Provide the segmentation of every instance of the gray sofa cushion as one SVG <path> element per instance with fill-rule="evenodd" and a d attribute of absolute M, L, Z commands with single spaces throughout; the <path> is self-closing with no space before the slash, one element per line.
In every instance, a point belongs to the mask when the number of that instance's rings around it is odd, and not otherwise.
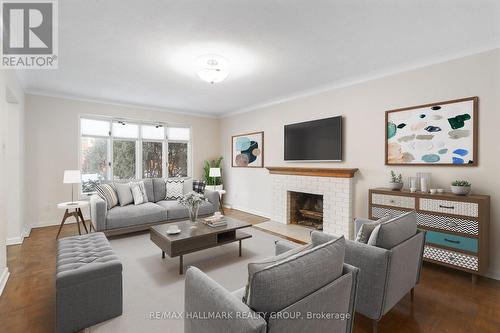
<path fill-rule="evenodd" d="M 120 206 L 124 206 L 133 203 L 133 197 L 132 192 L 130 187 L 130 183 L 120 183 L 118 182 L 114 184 L 118 197 Z"/>
<path fill-rule="evenodd" d="M 335 280 L 342 274 L 345 252 L 345 240 L 343 236 L 339 238 L 305 251 L 300 252 L 276 264 L 255 273 L 249 283 L 248 303 L 249 307 L 256 311 L 269 312 L 279 311 Z"/>
<path fill-rule="evenodd" d="M 109 210 L 107 216 L 107 229 L 111 229 L 132 226 L 148 223 L 158 222 L 167 220 L 167 213 L 165 209 L 159 205 L 150 202 L 139 205 L 129 205 L 121 207 L 115 207 Z"/>
<path fill-rule="evenodd" d="M 161 206 L 167 210 L 167 219 L 170 220 L 188 218 L 189 214 L 188 209 L 184 206 L 180 204 L 177 200 L 163 200 L 156 203 L 156 204 Z M 199 209 L 198 216 L 211 214 L 215 212 L 216 208 L 214 205 L 209 202 L 203 202 Z"/>
<path fill-rule="evenodd" d="M 165 179 L 161 178 L 153 178 L 152 180 L 153 184 L 154 198 L 154 202 L 158 202 L 164 200 L 165 200 L 166 194 L 166 188 Z"/>
<path fill-rule="evenodd" d="M 148 200 L 148 202 L 154 202 L 154 198 L 153 179 L 149 178 L 150 179 L 146 178 L 147 179 L 143 179 L 144 184 Z"/>
<path fill-rule="evenodd" d="M 175 200 L 161 200 L 163 201 L 158 201 L 156 204 L 166 209 L 167 213 L 167 219 L 169 220 L 187 218 L 189 215 L 188 209 L 177 201 Z"/>
<path fill-rule="evenodd" d="M 413 236 L 417 233 L 417 226 L 416 213 L 413 211 L 407 213 L 383 223 L 377 228 L 379 228 L 376 242 L 376 246 L 387 249 L 391 249 L 395 246 L 399 244 Z"/>

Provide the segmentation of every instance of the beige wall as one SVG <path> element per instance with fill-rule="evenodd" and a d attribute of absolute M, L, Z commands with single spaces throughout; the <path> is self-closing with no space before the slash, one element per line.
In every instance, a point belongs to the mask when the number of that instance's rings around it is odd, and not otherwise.
<path fill-rule="evenodd" d="M 78 169 L 79 116 L 92 114 L 124 117 L 152 121 L 159 121 L 176 124 L 183 124 L 192 126 L 193 167 L 193 174 L 195 178 L 201 177 L 203 160 L 212 159 L 219 154 L 218 129 L 218 120 L 213 118 L 193 116 L 169 112 L 66 99 L 32 95 L 27 95 L 26 100 L 26 155 L 26 179 L 29 189 L 26 195 L 27 202 L 26 219 L 32 227 L 59 223 L 63 213 L 56 208 L 56 203 L 70 200 L 71 187 L 62 183 L 64 169 Z"/>
<path fill-rule="evenodd" d="M 472 181 L 474 193 L 491 194 L 491 254 L 493 258 L 490 272 L 500 279 L 500 198 L 498 192 L 500 185 L 500 150 L 499 146 L 500 120 L 500 49 L 489 52 L 398 74 L 302 98 L 250 112 L 223 118 L 220 122 L 220 143 L 225 161 L 225 186 L 227 190 L 226 203 L 238 208 L 266 216 L 270 215 L 271 190 L 270 177 L 266 169 L 230 168 L 231 153 L 230 142 L 231 135 L 257 131 L 265 131 L 265 166 L 293 166 L 352 167 L 361 169 L 355 178 L 355 216 L 366 217 L 368 213 L 368 188 L 385 185 L 391 168 L 405 177 L 413 176 L 418 172 L 432 172 L 433 186 L 447 188 L 451 181 L 459 177 Z M 478 95 L 480 100 L 479 115 L 479 167 L 388 167 L 384 165 L 384 110 Z M 344 115 L 344 163 L 285 163 L 283 159 L 283 125 L 303 121 L 328 117 L 337 115 Z"/>
<path fill-rule="evenodd" d="M 22 217 L 23 211 L 23 169 L 22 160 L 24 153 L 24 148 L 22 139 L 24 128 L 24 92 L 19 84 L 14 71 L 6 70 L 0 70 L 0 295 L 8 276 L 8 269 L 6 266 L 6 246 L 7 240 L 13 234 L 19 235 L 24 226 Z"/>

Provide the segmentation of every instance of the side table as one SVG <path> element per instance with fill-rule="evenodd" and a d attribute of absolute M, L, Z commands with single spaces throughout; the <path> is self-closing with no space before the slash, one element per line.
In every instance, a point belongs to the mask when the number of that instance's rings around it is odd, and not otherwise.
<path fill-rule="evenodd" d="M 226 194 L 226 190 L 217 190 L 217 191 L 219 195 L 219 204 L 220 210 L 222 214 L 225 214 L 223 206 L 223 199 L 222 199 L 224 194 Z"/>
<path fill-rule="evenodd" d="M 60 203 L 56 205 L 58 209 L 65 210 L 64 215 L 59 228 L 56 238 L 56 240 L 59 236 L 66 219 L 72 216 L 76 218 L 78 229 L 79 234 L 81 235 L 80 221 L 82 223 L 86 233 L 89 233 L 93 228 L 95 232 L 95 229 L 90 221 L 89 230 L 87 229 L 83 216 L 81 209 L 90 205 L 88 201 L 77 201 L 73 203 L 69 202 Z"/>

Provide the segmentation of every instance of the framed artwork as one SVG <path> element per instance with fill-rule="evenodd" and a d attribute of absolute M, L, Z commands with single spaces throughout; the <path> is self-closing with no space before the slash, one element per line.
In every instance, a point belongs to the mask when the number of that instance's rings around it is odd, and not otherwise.
<path fill-rule="evenodd" d="M 441 102 L 393 110 L 385 111 L 385 165 L 437 165 L 460 166 L 476 166 L 478 162 L 478 97 L 470 97 L 461 99 Z"/>
<path fill-rule="evenodd" d="M 231 142 L 232 148 L 232 167 L 245 167 L 262 168 L 264 165 L 264 132 L 253 132 L 255 133 L 250 133 L 232 136 Z"/>

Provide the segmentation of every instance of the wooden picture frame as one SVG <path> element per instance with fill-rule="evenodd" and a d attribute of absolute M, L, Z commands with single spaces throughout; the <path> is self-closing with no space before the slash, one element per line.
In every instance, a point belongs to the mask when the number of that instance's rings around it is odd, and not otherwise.
<path fill-rule="evenodd" d="M 385 165 L 406 166 L 478 166 L 478 110 L 479 98 L 477 96 L 445 101 L 385 111 Z"/>
<path fill-rule="evenodd" d="M 236 135 L 231 136 L 231 163 L 232 167 L 253 168 L 264 168 L 264 131 L 254 132 Z"/>

